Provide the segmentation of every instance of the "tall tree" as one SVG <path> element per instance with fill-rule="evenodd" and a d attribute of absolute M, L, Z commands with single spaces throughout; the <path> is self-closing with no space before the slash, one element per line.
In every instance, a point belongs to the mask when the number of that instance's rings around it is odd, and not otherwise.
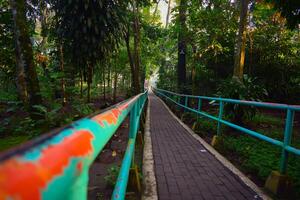
<path fill-rule="evenodd" d="M 241 0 L 240 3 L 240 10 L 239 25 L 239 29 L 237 37 L 236 49 L 234 59 L 234 66 L 233 77 L 238 79 L 241 80 L 243 79 L 244 68 L 245 58 L 246 37 L 246 33 L 247 17 L 249 0 Z"/>
<path fill-rule="evenodd" d="M 65 106 L 67 102 L 66 93 L 66 87 L 64 75 L 64 62 L 63 45 L 61 44 L 59 45 L 59 49 L 60 65 L 60 70 L 63 75 L 62 74 L 61 81 L 61 85 L 62 101 L 62 106 Z"/>
<path fill-rule="evenodd" d="M 183 92 L 185 91 L 186 83 L 186 43 L 187 37 L 186 39 L 187 33 L 186 17 L 187 7 L 187 0 L 181 0 L 179 6 L 179 11 L 178 20 L 179 24 L 178 41 L 178 55 L 177 74 L 177 83 L 179 92 Z"/>
<path fill-rule="evenodd" d="M 26 11 L 26 2 L 23 0 L 11 0 L 11 5 L 13 16 L 15 28 L 14 27 L 15 32 L 16 48 L 16 56 L 18 59 L 22 58 L 18 62 L 22 63 L 24 68 L 27 86 L 27 89 L 29 97 L 30 111 L 34 111 L 34 105 L 42 104 L 42 99 L 40 93 L 40 88 L 34 61 L 33 58 L 33 53 L 32 44 L 30 38 L 28 27 L 30 27 L 27 20 Z"/>
<path fill-rule="evenodd" d="M 165 28 L 167 28 L 169 23 L 170 14 L 171 8 L 171 0 L 168 0 L 168 5 L 166 19 L 166 23 Z"/>
<path fill-rule="evenodd" d="M 134 73 L 137 75 L 134 75 L 138 78 L 136 78 L 137 83 L 135 83 L 136 87 L 135 88 L 135 94 L 137 94 L 141 92 L 140 79 L 140 66 L 141 62 L 140 57 L 140 52 L 141 44 L 140 46 L 141 39 L 141 35 L 140 19 L 139 19 L 140 17 L 138 1 L 134 1 L 133 4 L 133 8 L 134 18 L 133 25 L 134 43 L 134 57 L 135 69 Z"/>
<path fill-rule="evenodd" d="M 130 43 L 130 26 L 128 26 L 127 32 L 125 37 L 125 41 L 129 60 L 129 65 L 130 63 L 131 70 L 133 93 L 136 94 L 140 93 L 141 89 L 140 84 L 140 62 L 141 64 L 140 57 L 140 44 L 141 40 L 140 29 L 139 8 L 138 1 L 133 1 L 132 4 L 132 11 L 133 15 L 131 25 L 132 25 L 133 39 L 133 51 L 131 50 Z"/>
<path fill-rule="evenodd" d="M 27 91 L 27 87 L 25 77 L 24 65 L 22 57 L 20 42 L 19 42 L 18 38 L 20 38 L 20 32 L 17 28 L 16 21 L 16 13 L 14 13 L 13 17 L 14 25 L 14 29 L 13 29 L 15 40 L 14 38 L 15 46 L 15 52 L 16 72 L 16 83 L 18 94 L 19 97 L 25 107 L 28 107 L 29 99 Z M 13 3 L 13 1 L 10 2 Z"/>
<path fill-rule="evenodd" d="M 90 100 L 90 85 L 92 81 L 93 72 L 94 68 L 99 61 L 102 61 L 114 51 L 117 47 L 124 35 L 125 24 L 127 23 L 127 13 L 129 0 L 118 0 L 114 1 L 106 0 L 85 1 L 81 0 L 77 1 L 67 0 L 50 0 L 50 1 L 54 8 L 57 20 L 57 29 L 59 34 L 59 38 L 63 38 L 70 45 L 71 53 L 71 61 L 73 65 L 83 69 L 83 72 L 87 72 L 87 80 L 88 88 L 87 99 Z"/>

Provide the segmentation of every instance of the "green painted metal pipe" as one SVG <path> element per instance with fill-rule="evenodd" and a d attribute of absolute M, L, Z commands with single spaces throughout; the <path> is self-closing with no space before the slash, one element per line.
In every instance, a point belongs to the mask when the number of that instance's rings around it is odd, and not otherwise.
<path fill-rule="evenodd" d="M 173 92 L 161 89 L 154 88 L 156 89 L 153 90 L 155 90 L 182 97 L 186 97 L 186 96 L 190 98 L 199 98 L 207 100 L 223 101 L 223 102 L 236 104 L 252 106 L 260 107 L 277 109 L 282 110 L 290 109 L 296 111 L 300 111 L 300 105 L 290 105 L 277 103 L 261 102 L 252 101 L 240 100 L 224 98 L 216 97 L 199 96 L 189 95 L 180 94 Z"/>
<path fill-rule="evenodd" d="M 130 167 L 133 164 L 134 160 L 134 155 L 135 143 L 137 132 L 139 128 L 139 123 L 141 114 L 147 98 L 147 94 L 143 95 L 133 107 L 130 114 L 130 119 L 129 140 L 125 154 L 122 163 L 121 167 L 115 187 L 113 192 L 112 199 L 113 200 L 121 200 L 125 199 L 127 185 Z"/>
<path fill-rule="evenodd" d="M 221 133 L 221 122 L 220 121 L 222 118 L 223 113 L 224 105 L 223 101 L 220 101 L 219 110 L 218 122 L 217 127 L 217 135 L 220 135 Z"/>
<path fill-rule="evenodd" d="M 188 107 L 188 97 L 186 95 L 185 100 L 185 107 Z M 185 111 L 186 111 L 186 110 L 185 109 Z"/>
<path fill-rule="evenodd" d="M 285 128 L 284 137 L 282 153 L 280 163 L 280 173 L 282 174 L 286 174 L 287 165 L 288 157 L 288 152 L 285 148 L 291 144 L 292 131 L 293 127 L 294 111 L 290 109 L 288 109 L 287 112 Z"/>
<path fill-rule="evenodd" d="M 200 98 L 198 98 L 198 110 L 200 113 L 202 106 L 202 99 Z"/>
<path fill-rule="evenodd" d="M 131 164 L 133 157 L 135 146 L 135 138 L 130 138 L 127 147 L 122 163 L 120 170 L 115 187 L 113 193 L 111 200 L 124 200 L 125 198 L 128 181 Z"/>

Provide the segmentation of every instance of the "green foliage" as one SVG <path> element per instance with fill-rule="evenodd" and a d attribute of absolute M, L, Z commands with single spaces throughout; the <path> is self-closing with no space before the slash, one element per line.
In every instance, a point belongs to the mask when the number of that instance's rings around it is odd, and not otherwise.
<path fill-rule="evenodd" d="M 260 101 L 262 97 L 266 96 L 267 94 L 266 90 L 260 85 L 258 85 L 255 81 L 257 80 L 254 78 L 249 78 L 249 77 L 245 75 L 244 78 L 243 82 L 238 81 L 240 80 L 234 79 L 229 79 L 225 81 L 219 86 L 217 95 L 223 98 L 228 98 L 241 100 Z M 235 104 L 226 103 L 225 106 L 225 114 L 230 118 L 234 119 L 234 121 L 238 123 L 242 123 L 244 119 L 249 119 L 253 118 L 256 112 L 256 108 L 252 106 L 247 106 Z"/>
<path fill-rule="evenodd" d="M 68 0 L 60 1 L 54 0 L 49 2 L 51 2 L 56 14 L 55 16 L 58 20 L 57 29 L 59 34 L 59 38 L 62 38 L 68 42 L 72 51 L 72 58 L 79 63 L 85 65 L 87 61 L 94 63 L 105 56 L 109 55 L 111 51 L 115 49 L 123 36 L 126 26 L 126 21 L 128 1 L 121 0 L 115 1 L 104 0 L 88 1 L 76 1 Z"/>
<path fill-rule="evenodd" d="M 202 136 L 212 136 L 216 134 L 217 130 L 217 123 L 215 121 L 204 119 L 206 118 L 201 117 L 196 123 L 194 126 L 194 131 L 198 134 Z"/>
<path fill-rule="evenodd" d="M 262 4 L 263 5 L 256 5 L 256 9 L 254 11 L 254 17 L 257 27 L 253 32 L 253 60 L 251 64 L 251 74 L 257 77 L 267 90 L 269 98 L 276 101 L 294 104 L 300 103 L 298 99 L 300 88 L 300 63 L 299 56 L 300 50 L 299 35 L 296 31 L 292 31 L 285 28 L 285 20 L 281 18 L 279 14 L 272 10 Z"/>
<path fill-rule="evenodd" d="M 39 134 L 39 130 L 36 126 L 38 122 L 34 120 L 29 117 L 24 117 L 19 123 L 17 127 L 15 127 L 14 132 L 14 134 L 19 135 L 27 135 L 33 137 L 33 136 L 37 136 Z"/>
<path fill-rule="evenodd" d="M 30 138 L 31 140 L 31 136 L 29 135 L 13 135 L 8 137 L 4 140 L 0 140 L 0 151 L 6 150 L 14 146 L 16 146 L 29 140 Z"/>
<path fill-rule="evenodd" d="M 18 99 L 17 95 L 15 94 L 17 93 L 14 93 L 10 92 L 15 90 L 15 88 L 9 88 L 9 91 L 1 90 L 0 88 L 0 101 L 10 102 L 11 101 L 17 101 Z"/>
<path fill-rule="evenodd" d="M 14 51 L 13 29 L 13 27 L 12 14 L 10 8 L 9 1 L 7 0 L 2 0 L 0 3 L 0 56 L 0 93 L 4 88 L 4 91 L 9 92 L 11 88 L 13 90 L 14 88 L 12 87 L 14 82 L 11 78 L 14 75 L 15 71 L 14 64 L 15 66 Z M 3 100 L 4 95 L 0 94 L 0 99 L 1 100 Z M 9 99 L 10 101 L 9 97 L 4 99 Z"/>
<path fill-rule="evenodd" d="M 279 166 L 281 154 L 281 149 L 270 144 L 257 139 L 253 138 L 249 136 L 241 135 L 237 137 L 226 135 L 222 138 L 223 144 L 220 150 L 226 154 L 224 155 L 230 155 L 230 158 L 236 162 L 240 163 L 242 168 L 248 173 L 258 178 L 263 182 L 264 182 L 269 175 L 272 170 L 279 170 Z M 294 197 L 295 199 L 299 198 L 300 193 L 299 192 L 300 184 L 300 180 L 296 177 L 300 177 L 300 160 L 299 156 L 291 154 L 288 161 L 288 174 L 293 180 L 294 191 L 298 197 Z M 274 137 L 271 131 L 269 137 Z"/>
<path fill-rule="evenodd" d="M 246 168 L 250 172 L 258 175 L 261 179 L 266 179 L 272 170 L 278 170 L 279 164 L 279 160 L 281 153 L 280 149 L 273 146 L 262 141 L 248 136 L 243 136 L 241 135 L 237 137 L 230 137 L 224 136 L 223 141 L 224 148 L 231 152 L 235 152 L 241 157 L 242 161 L 242 167 Z"/>
<path fill-rule="evenodd" d="M 300 2 L 297 0 L 282 1 L 278 0 L 266 0 L 266 2 L 273 3 L 275 4 L 275 8 L 279 11 L 280 11 L 282 16 L 284 16 L 287 20 L 287 24 L 289 28 L 294 29 L 299 25 L 300 21 L 300 15 L 299 10 L 300 6 Z"/>
<path fill-rule="evenodd" d="M 270 115 L 263 114 L 259 113 L 256 113 L 256 114 L 251 120 L 252 123 L 262 123 L 275 126 L 282 125 L 286 122 L 282 120 L 282 119 L 278 117 L 276 118 Z"/>
<path fill-rule="evenodd" d="M 77 104 L 74 104 L 75 111 L 76 110 L 79 114 L 81 116 L 85 116 L 90 114 L 94 111 L 93 110 L 89 104 L 81 103 Z"/>
<path fill-rule="evenodd" d="M 97 193 L 96 196 L 96 200 L 100 200 L 104 199 L 104 195 L 100 193 Z"/>
<path fill-rule="evenodd" d="M 104 177 L 105 182 L 109 185 L 109 186 L 114 187 L 116 183 L 120 169 L 121 168 L 117 166 L 113 166 L 111 167 L 106 171 L 108 171 L 108 175 Z"/>

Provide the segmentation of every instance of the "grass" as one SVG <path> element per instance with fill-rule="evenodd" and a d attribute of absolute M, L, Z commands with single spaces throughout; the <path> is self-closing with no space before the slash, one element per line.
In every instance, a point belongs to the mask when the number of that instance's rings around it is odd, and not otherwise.
<path fill-rule="evenodd" d="M 270 115 L 267 115 L 259 113 L 255 115 L 251 120 L 251 122 L 256 124 L 261 123 L 272 125 L 279 126 L 277 125 L 282 125 L 286 122 L 284 120 L 278 117 L 274 117 Z"/>
<path fill-rule="evenodd" d="M 0 151 L 3 151 L 15 146 L 23 143 L 31 139 L 31 136 L 27 135 L 13 135 L 15 136 L 9 136 L 4 138 L 6 139 L 1 139 L 0 142 Z"/>
<path fill-rule="evenodd" d="M 222 152 L 225 156 L 231 158 L 229 159 L 235 163 L 238 163 L 244 172 L 257 179 L 263 184 L 272 170 L 279 170 L 280 161 L 281 155 L 281 149 L 275 146 L 265 142 L 246 135 L 241 135 L 237 137 L 232 136 L 228 135 L 223 135 L 222 139 L 222 143 L 217 149 Z M 292 154 L 290 154 L 288 162 L 288 167 L 287 171 L 289 176 L 293 181 L 294 185 L 293 189 L 296 194 L 296 198 L 300 198 L 300 157 Z"/>
<path fill-rule="evenodd" d="M 23 143 L 48 131 L 55 128 L 63 126 L 77 119 L 86 115 L 90 114 L 93 110 L 91 106 L 87 104 L 82 104 L 79 102 L 71 107 L 62 108 L 59 103 L 57 108 L 48 109 L 47 107 L 40 105 L 37 107 L 40 112 L 41 119 L 35 120 L 30 118 L 28 113 L 24 110 L 22 106 L 18 105 L 13 105 L 9 107 L 7 105 L 2 107 L 2 112 L 0 112 L 0 116 L 2 113 L 5 117 L 0 120 L 0 152 L 17 145 Z M 52 103 L 53 108 L 56 103 Z"/>

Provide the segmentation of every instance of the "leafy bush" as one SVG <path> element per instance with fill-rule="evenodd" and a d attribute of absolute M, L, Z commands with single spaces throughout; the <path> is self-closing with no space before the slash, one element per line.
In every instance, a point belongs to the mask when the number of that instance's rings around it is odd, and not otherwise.
<path fill-rule="evenodd" d="M 252 78 L 245 75 L 244 76 L 243 82 L 236 79 L 229 79 L 223 82 L 218 88 L 217 95 L 223 98 L 228 98 L 242 100 L 257 101 L 261 101 L 261 98 L 267 95 L 266 90 L 260 85 L 256 84 L 256 78 Z M 229 119 L 233 119 L 235 123 L 242 124 L 244 120 L 254 118 L 256 111 L 255 107 L 251 106 L 247 106 L 241 105 L 236 104 L 226 103 L 224 109 L 225 113 Z"/>
<path fill-rule="evenodd" d="M 249 173 L 255 177 L 257 177 L 263 184 L 267 178 L 272 170 L 279 170 L 279 166 L 281 155 L 281 149 L 275 146 L 249 136 L 241 135 L 238 137 L 227 135 L 222 135 L 222 145 L 218 146 L 218 150 L 224 153 L 229 156 L 233 160 L 239 163 L 242 168 L 248 173 Z M 287 172 L 289 176 L 293 181 L 293 189 L 295 193 L 290 196 L 296 195 L 297 197 L 291 199 L 299 199 L 300 195 L 300 179 L 298 178 L 300 175 L 300 157 L 290 153 L 288 161 L 288 167 Z M 270 132 L 269 136 L 273 138 L 277 136 Z"/>
<path fill-rule="evenodd" d="M 16 101 L 18 99 L 16 93 L 12 92 L 8 92 L 1 89 L 0 90 L 0 101 Z"/>
<path fill-rule="evenodd" d="M 217 123 L 214 121 L 210 120 L 206 120 L 203 118 L 202 117 L 200 121 L 199 119 L 199 121 L 195 123 L 194 127 L 193 127 L 195 132 L 201 136 L 203 136 L 207 134 L 207 133 L 211 136 L 217 133 Z"/>
<path fill-rule="evenodd" d="M 108 176 L 107 174 L 104 178 L 105 181 L 108 185 L 113 187 L 116 183 L 120 169 L 121 168 L 117 166 L 113 166 L 109 168 L 108 171 Z"/>
<path fill-rule="evenodd" d="M 60 125 L 60 118 L 58 117 L 59 115 L 58 113 L 61 108 L 62 107 L 58 107 L 49 111 L 48 110 L 45 106 L 41 105 L 35 105 L 34 107 L 38 112 L 36 114 L 40 115 L 44 118 L 40 120 L 39 119 L 38 123 L 42 124 L 46 124 L 50 127 L 53 127 L 57 125 Z"/>
<path fill-rule="evenodd" d="M 93 110 L 89 104 L 77 102 L 75 104 L 75 101 L 73 105 L 75 109 L 80 115 L 81 116 L 85 116 L 90 114 L 94 111 Z"/>

